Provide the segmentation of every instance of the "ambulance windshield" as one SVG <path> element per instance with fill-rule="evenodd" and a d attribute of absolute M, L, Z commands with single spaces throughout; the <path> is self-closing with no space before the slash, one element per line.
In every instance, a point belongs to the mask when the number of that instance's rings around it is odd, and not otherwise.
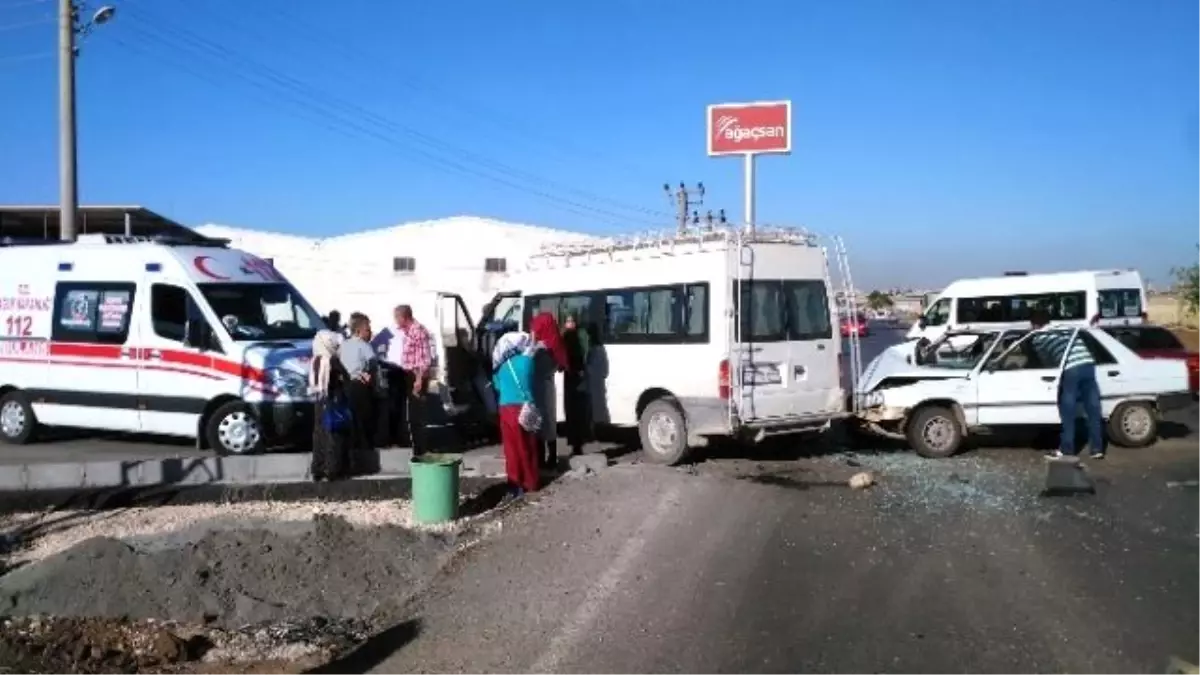
<path fill-rule="evenodd" d="M 286 283 L 261 284 L 257 283 L 223 283 L 219 284 L 200 284 L 199 289 L 233 340 L 288 340 L 311 339 L 324 325 L 319 316 L 295 289 Z"/>

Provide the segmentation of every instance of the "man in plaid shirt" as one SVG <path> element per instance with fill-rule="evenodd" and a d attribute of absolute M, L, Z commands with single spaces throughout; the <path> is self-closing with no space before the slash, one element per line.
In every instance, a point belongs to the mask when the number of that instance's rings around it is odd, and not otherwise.
<path fill-rule="evenodd" d="M 426 328 L 414 320 L 411 306 L 402 305 L 396 308 L 397 326 L 403 333 L 404 339 L 399 366 L 403 370 L 407 397 L 407 420 L 413 455 L 418 457 L 427 451 L 425 403 L 424 397 L 428 384 L 429 371 L 432 364 L 432 356 L 433 346 L 431 336 Z"/>

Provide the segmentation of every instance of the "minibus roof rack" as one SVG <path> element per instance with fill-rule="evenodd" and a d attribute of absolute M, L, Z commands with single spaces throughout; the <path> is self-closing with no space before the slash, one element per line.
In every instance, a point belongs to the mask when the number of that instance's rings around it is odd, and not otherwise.
<path fill-rule="evenodd" d="M 166 246 L 187 246 L 221 248 L 227 248 L 231 241 L 227 239 L 212 238 L 199 235 L 191 236 L 157 235 L 146 236 L 142 235 L 87 234 L 79 236 L 76 243 L 83 244 L 103 244 L 114 245 L 151 243 Z"/>
<path fill-rule="evenodd" d="M 69 241 L 50 239 L 13 237 L 9 236 L 0 237 L 0 247 L 46 246 L 83 244 L 88 245 L 104 244 L 110 245 L 151 243 L 166 246 L 186 246 L 220 248 L 228 248 L 231 240 L 205 237 L 198 235 L 191 237 L 184 236 L 160 235 L 149 236 L 137 235 L 83 234 L 74 241 Z"/>
<path fill-rule="evenodd" d="M 71 243 L 60 240 L 35 238 L 6 236 L 0 238 L 0 247 L 36 246 L 45 245 L 58 245 Z"/>

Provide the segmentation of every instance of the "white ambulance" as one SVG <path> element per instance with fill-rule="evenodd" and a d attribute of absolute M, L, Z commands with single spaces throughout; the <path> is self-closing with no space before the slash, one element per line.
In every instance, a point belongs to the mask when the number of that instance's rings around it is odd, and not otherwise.
<path fill-rule="evenodd" d="M 269 262 L 229 247 L 225 240 L 83 235 L 75 243 L 0 246 L 0 440 L 17 444 L 31 442 L 40 425 L 194 437 L 200 445 L 224 454 L 244 454 L 301 439 L 312 432 L 312 403 L 306 391 L 312 337 L 324 324 L 316 311 Z"/>

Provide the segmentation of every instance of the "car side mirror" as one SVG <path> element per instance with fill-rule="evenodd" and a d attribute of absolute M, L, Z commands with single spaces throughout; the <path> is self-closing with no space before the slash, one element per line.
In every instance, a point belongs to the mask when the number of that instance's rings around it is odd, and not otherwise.
<path fill-rule="evenodd" d="M 925 329 L 928 325 L 928 319 L 924 316 L 922 316 L 918 319 L 917 324 L 920 329 Z"/>

